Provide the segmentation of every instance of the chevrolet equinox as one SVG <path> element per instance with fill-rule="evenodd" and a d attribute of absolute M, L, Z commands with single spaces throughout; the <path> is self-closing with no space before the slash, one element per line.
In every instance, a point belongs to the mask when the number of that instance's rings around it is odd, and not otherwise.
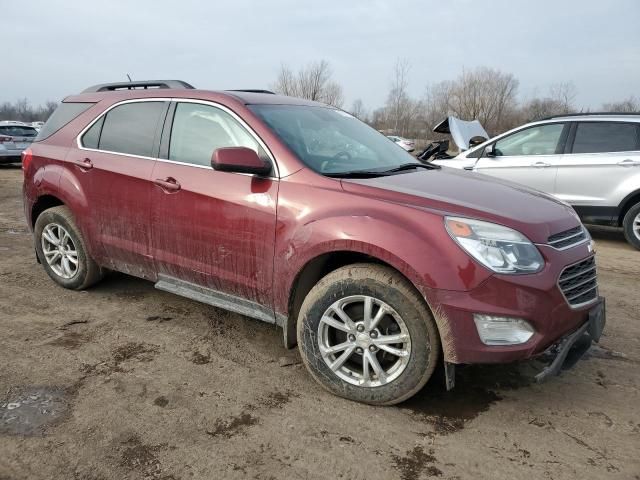
<path fill-rule="evenodd" d="M 405 401 L 424 386 L 438 364 L 443 364 L 447 388 L 454 387 L 455 365 L 511 362 L 545 355 L 537 380 L 554 375 L 599 339 L 605 322 L 604 300 L 598 293 L 595 258 L 591 238 L 570 206 L 546 194 L 504 181 L 460 170 L 422 164 L 383 135 L 343 111 L 322 104 L 256 90 L 206 92 L 176 80 L 97 85 L 65 99 L 23 155 L 25 214 L 33 231 L 37 258 L 53 281 L 65 288 L 80 290 L 95 284 L 109 269 L 153 281 L 157 288 L 280 326 L 288 349 L 297 345 L 307 369 L 321 385 L 337 395 L 369 404 L 387 405 Z"/>

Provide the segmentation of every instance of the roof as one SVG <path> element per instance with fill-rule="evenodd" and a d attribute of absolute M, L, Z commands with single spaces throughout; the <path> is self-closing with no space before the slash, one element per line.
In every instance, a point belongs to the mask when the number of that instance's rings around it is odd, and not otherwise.
<path fill-rule="evenodd" d="M 95 85 L 86 89 L 79 94 L 67 97 L 64 101 L 69 102 L 98 102 L 107 98 L 122 100 L 142 98 L 185 98 L 207 100 L 214 100 L 216 96 L 230 97 L 244 104 L 306 105 L 328 107 L 325 104 L 304 99 L 275 94 L 267 90 L 257 89 L 227 90 L 208 90 L 196 89 L 188 83 L 181 80 L 146 80 L 148 81 L 124 82 L 118 82 Z"/>
<path fill-rule="evenodd" d="M 547 120 L 567 118 L 577 119 L 584 118 L 584 119 L 601 118 L 627 120 L 631 117 L 636 117 L 640 120 L 640 112 L 586 112 L 581 113 L 572 113 L 559 115 L 555 115 L 543 118 L 538 121 L 543 121 Z"/>

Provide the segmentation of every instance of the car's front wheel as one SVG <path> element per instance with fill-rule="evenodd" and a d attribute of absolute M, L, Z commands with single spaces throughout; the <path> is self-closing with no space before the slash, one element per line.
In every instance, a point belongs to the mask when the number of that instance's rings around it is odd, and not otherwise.
<path fill-rule="evenodd" d="M 89 255 L 82 233 L 76 224 L 70 210 L 64 206 L 58 206 L 46 210 L 39 215 L 35 223 L 34 231 L 36 252 L 40 262 L 49 276 L 57 283 L 66 288 L 80 290 L 88 287 L 102 278 L 103 273 L 101 269 Z"/>
<path fill-rule="evenodd" d="M 625 237 L 631 245 L 640 250 L 640 203 L 637 203 L 628 210 L 623 220 L 623 226 Z"/>
<path fill-rule="evenodd" d="M 333 393 L 352 400 L 377 405 L 391 405 L 410 398 L 422 388 L 431 376 L 440 356 L 440 338 L 433 318 L 423 299 L 406 279 L 390 268 L 372 264 L 355 264 L 338 269 L 324 277 L 309 293 L 302 305 L 298 322 L 298 344 L 305 365 L 318 382 Z"/>

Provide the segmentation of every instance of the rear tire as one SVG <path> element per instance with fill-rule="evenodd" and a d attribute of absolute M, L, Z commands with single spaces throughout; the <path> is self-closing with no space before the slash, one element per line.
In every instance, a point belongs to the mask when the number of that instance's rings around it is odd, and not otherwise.
<path fill-rule="evenodd" d="M 640 250 L 640 203 L 637 203 L 628 210 L 623 220 L 623 227 L 626 240 L 637 249 Z"/>
<path fill-rule="evenodd" d="M 424 301 L 409 281 L 389 267 L 372 264 L 355 264 L 335 270 L 320 280 L 309 293 L 302 304 L 297 325 L 298 344 L 303 361 L 313 377 L 325 388 L 335 394 L 351 400 L 374 405 L 392 405 L 410 398 L 424 386 L 432 374 L 440 356 L 440 339 L 433 317 Z"/>
<path fill-rule="evenodd" d="M 58 206 L 43 211 L 38 217 L 35 223 L 34 233 L 35 247 L 38 258 L 47 273 L 56 283 L 65 288 L 77 290 L 85 289 L 99 281 L 103 276 L 103 271 L 89 255 L 82 233 L 75 223 L 71 211 L 65 206 Z"/>

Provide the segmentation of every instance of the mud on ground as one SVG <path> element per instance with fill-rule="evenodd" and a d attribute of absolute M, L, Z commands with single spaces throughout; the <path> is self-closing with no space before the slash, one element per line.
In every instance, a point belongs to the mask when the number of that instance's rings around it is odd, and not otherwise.
<path fill-rule="evenodd" d="M 310 378 L 295 353 L 282 348 L 281 333 L 272 326 L 156 290 L 147 282 L 115 273 L 88 292 L 69 292 L 54 285 L 35 261 L 31 240 L 22 214 L 20 169 L 0 166 L 0 480 L 37 479 L 194 479 L 243 478 L 442 479 L 569 479 L 640 479 L 640 374 L 640 253 L 631 249 L 617 230 L 593 230 L 597 245 L 601 292 L 608 300 L 608 324 L 600 345 L 572 370 L 544 385 L 531 384 L 526 375 L 529 365 L 469 367 L 459 371 L 457 389 L 444 393 L 441 377 L 435 377 L 417 397 L 397 407 L 378 408 L 356 404 L 330 395 Z"/>

